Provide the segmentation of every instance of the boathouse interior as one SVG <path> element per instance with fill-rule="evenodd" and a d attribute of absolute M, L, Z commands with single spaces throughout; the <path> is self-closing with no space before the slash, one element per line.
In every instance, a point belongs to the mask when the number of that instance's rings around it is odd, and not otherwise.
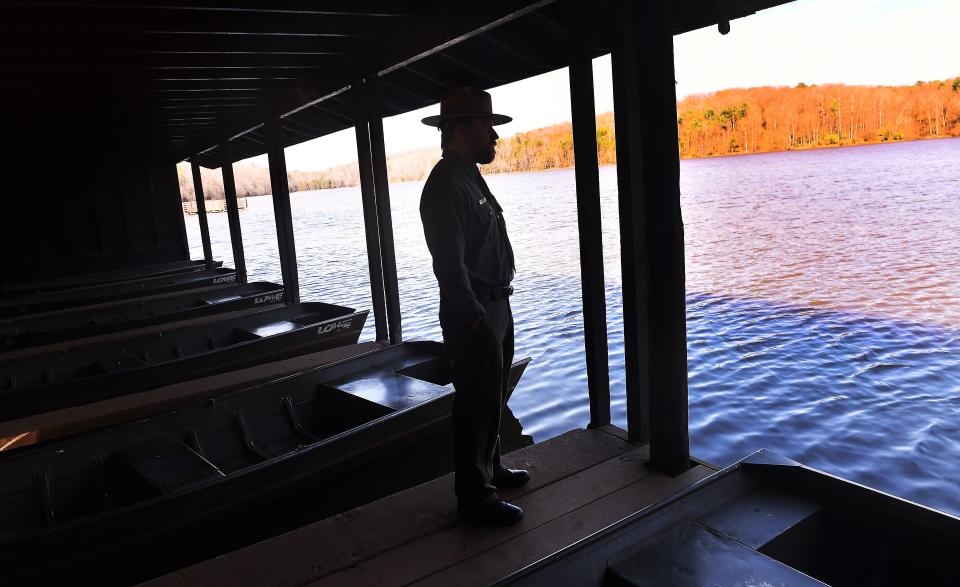
<path fill-rule="evenodd" d="M 452 87 L 466 85 L 487 89 L 569 67 L 575 152 L 581 273 L 590 421 L 552 446 L 569 454 L 549 457 L 580 469 L 554 468 L 542 478 L 559 482 L 597 467 L 616 479 L 658 478 L 660 494 L 644 494 L 645 504 L 705 477 L 711 470 L 689 455 L 683 248 L 672 36 L 710 25 L 729 32 L 730 22 L 787 0 L 681 0 L 642 3 L 625 0 L 493 0 L 474 2 L 350 0 L 304 1 L 187 0 L 183 2 L 31 0 L 0 3 L 6 177 L 0 227 L 0 286 L 14 292 L 31 284 L 189 261 L 190 255 L 175 165 L 190 162 L 198 195 L 202 193 L 199 168 L 222 169 L 237 283 L 247 283 L 232 164 L 252 156 L 268 155 L 285 304 L 301 303 L 284 148 L 346 129 L 355 128 L 371 290 L 371 311 L 378 346 L 403 345 L 396 261 L 384 146 L 382 119 L 435 104 Z M 626 431 L 611 426 L 607 336 L 591 59 L 612 54 L 616 122 L 628 421 Z M 73 405 L 52 415 L 41 411 L 0 423 L 0 438 L 22 437 L 34 447 L 183 407 L 199 397 L 188 390 L 175 397 L 139 392 L 140 404 Z M 297 554 L 278 555 L 284 547 L 260 543 L 256 569 L 234 557 L 190 574 L 195 581 L 251 582 L 284 573 L 264 562 L 263 555 L 295 566 L 296 582 L 320 579 L 301 542 Z M 289 357 L 283 368 L 267 366 L 247 380 L 228 372 L 233 388 L 314 368 L 317 362 Z M 393 510 L 371 498 L 364 518 L 355 533 L 380 532 L 403 544 L 400 530 L 374 530 L 373 512 Z M 206 271 L 216 270 L 202 196 L 197 200 Z M 407 504 L 439 503 L 444 476 Z M 147 579 L 179 568 L 159 565 L 142 574 L 125 569 L 119 577 Z M 627 474 L 610 469 L 626 455 L 639 464 Z M 456 522 L 436 515 L 429 520 L 447 533 Z M 250 545 L 228 542 L 211 556 Z M 195 383 L 207 401 L 214 383 Z M 351 561 L 328 559 L 332 573 Z M 536 460 L 536 446 L 519 463 Z M 563 489 L 542 481 L 546 493 Z M 185 555 L 177 564 L 203 562 Z"/>

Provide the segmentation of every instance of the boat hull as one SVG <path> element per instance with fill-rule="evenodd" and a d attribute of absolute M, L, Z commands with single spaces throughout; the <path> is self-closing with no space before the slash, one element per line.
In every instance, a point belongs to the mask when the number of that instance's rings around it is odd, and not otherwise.
<path fill-rule="evenodd" d="M 0 348 L 4 352 L 128 330 L 154 325 L 256 307 L 282 303 L 284 293 L 281 285 L 264 282 L 258 282 L 200 292 L 170 293 L 119 301 L 94 308 L 61 311 L 25 316 L 14 320 L 0 321 Z"/>
<path fill-rule="evenodd" d="M 21 296 L 0 300 L 0 319 L 7 319 L 36 313 L 53 311 L 65 308 L 75 308 L 115 300 L 159 293 L 206 287 L 234 285 L 237 281 L 237 275 L 234 269 L 219 268 L 171 275 L 154 276 L 115 283 L 108 283 L 31 295 Z"/>
<path fill-rule="evenodd" d="M 440 385 L 446 375 L 441 344 L 422 342 L 386 347 L 363 356 L 224 396 L 211 403 L 45 446 L 25 448 L 0 459 L 0 486 L 7 495 L 19 495 L 12 485 L 40 488 L 36 512 L 48 512 L 47 529 L 40 524 L 18 534 L 9 510 L 0 512 L 6 519 L 6 538 L 0 538 L 0 569 L 6 570 L 11 581 L 56 581 L 68 576 L 74 581 L 95 574 L 100 581 L 137 582 L 326 517 L 446 473 L 451 469 L 450 428 L 452 385 Z M 142 480 L 157 477 L 155 469 L 143 465 L 133 447 L 156 442 L 194 453 L 182 469 L 193 472 L 200 457 L 213 467 L 208 475 L 195 478 L 184 472 L 182 486 L 162 488 Z M 516 386 L 529 359 L 515 363 L 510 384 Z M 89 485 L 83 502 L 63 484 L 82 487 L 81 478 Z M 391 382 L 403 382 L 393 393 L 385 391 Z M 407 373 L 426 375 L 435 382 L 414 378 Z"/>
<path fill-rule="evenodd" d="M 0 421 L 55 409 L 86 403 L 266 362 L 355 343 L 358 339 L 367 315 L 367 311 L 355 312 L 350 308 L 320 303 L 304 303 L 261 312 L 235 319 L 156 332 L 143 336 L 16 359 L 0 366 Z"/>
<path fill-rule="evenodd" d="M 494 584 L 551 587 L 558 584 L 595 585 L 825 585 L 956 585 L 956 572 L 952 557 L 960 546 L 960 518 L 809 468 L 769 451 L 762 450 L 657 504 L 630 516 Z"/>
<path fill-rule="evenodd" d="M 34 281 L 0 287 L 0 296 L 7 297 L 30 295 L 102 284 L 119 282 L 156 276 L 202 271 L 209 268 L 204 261 L 195 261 L 191 260 L 129 268 L 129 269 L 78 275 L 76 276 Z M 217 261 L 212 264 L 215 268 L 222 266 L 222 261 Z"/>

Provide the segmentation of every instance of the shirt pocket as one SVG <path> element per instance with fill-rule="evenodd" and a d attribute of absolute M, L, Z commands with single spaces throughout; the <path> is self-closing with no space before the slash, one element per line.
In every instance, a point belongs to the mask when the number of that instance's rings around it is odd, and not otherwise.
<path fill-rule="evenodd" d="M 481 227 L 487 229 L 496 221 L 496 212 L 488 198 L 481 195 L 476 195 L 471 197 L 470 212 L 471 224 L 479 229 Z"/>

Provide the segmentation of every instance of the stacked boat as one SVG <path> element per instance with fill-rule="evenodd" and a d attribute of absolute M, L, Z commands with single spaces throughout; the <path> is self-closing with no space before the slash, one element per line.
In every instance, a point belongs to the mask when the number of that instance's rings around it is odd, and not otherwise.
<path fill-rule="evenodd" d="M 267 310 L 227 320 L 173 328 L 160 328 L 150 333 L 87 345 L 72 346 L 59 350 L 14 358 L 0 366 L 0 417 L 5 419 L 92 401 L 314 351 L 318 351 L 356 342 L 367 314 L 344 307 L 321 303 L 301 303 Z"/>
<path fill-rule="evenodd" d="M 222 266 L 222 262 L 218 261 L 208 264 L 203 261 L 185 260 L 159 264 L 148 265 L 95 273 L 89 273 L 77 276 L 67 276 L 40 280 L 26 281 L 0 286 L 0 297 L 34 294 L 100 284 L 128 281 L 154 276 L 169 275 L 203 271 L 212 268 L 218 268 Z"/>
<path fill-rule="evenodd" d="M 219 313 L 281 303 L 283 299 L 283 286 L 267 282 L 257 282 L 248 284 L 212 289 L 204 288 L 119 299 L 103 303 L 34 314 L 0 320 L 0 352 L 25 348 L 115 332 L 125 331 L 152 325 L 214 315 Z"/>
<path fill-rule="evenodd" d="M 7 287 L 0 294 L 0 570 L 5 584 L 58 582 L 62 580 L 130 583 L 149 578 L 345 510 L 447 472 L 453 464 L 448 453 L 452 388 L 441 344 L 427 341 L 397 344 L 357 343 L 368 312 L 324 302 L 285 304 L 282 286 L 265 282 L 237 284 L 233 270 L 186 262 L 154 267 Z M 69 436 L 46 433 L 45 422 L 86 416 L 97 411 L 96 424 L 70 428 Z M 149 401 L 175 384 L 189 391 L 174 404 Z M 510 387 L 515 387 L 529 360 L 513 365 Z M 271 372 L 241 384 L 234 381 L 245 372 Z M 146 406 L 132 419 L 122 411 L 142 400 Z M 31 444 L 16 441 L 20 438 L 39 439 Z M 298 364 L 294 371 L 275 367 Z"/>
<path fill-rule="evenodd" d="M 5 297 L 0 300 L 0 318 L 21 317 L 36 313 L 88 305 L 142 295 L 148 295 L 206 287 L 228 286 L 237 282 L 236 270 L 219 267 L 181 273 L 153 275 L 83 285 L 79 285 L 34 293 L 22 293 Z"/>

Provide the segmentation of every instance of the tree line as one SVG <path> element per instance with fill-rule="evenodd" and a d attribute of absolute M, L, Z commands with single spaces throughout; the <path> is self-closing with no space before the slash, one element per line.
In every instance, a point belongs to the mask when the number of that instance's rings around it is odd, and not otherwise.
<path fill-rule="evenodd" d="M 738 88 L 688 97 L 678 102 L 677 132 L 681 158 L 688 158 L 960 136 L 960 77 L 951 80 L 919 81 L 910 86 L 850 86 L 841 84 L 811 85 L 801 83 L 793 87 Z M 571 167 L 575 164 L 571 123 L 564 123 L 500 138 L 494 162 L 483 167 L 484 173 L 509 173 Z M 359 185 L 359 170 L 356 162 L 320 171 L 288 171 L 290 192 L 354 186 Z M 390 155 L 387 161 L 390 182 L 424 180 L 441 155 L 438 147 Z M 269 170 L 252 163 L 234 165 L 238 197 L 270 194 Z M 597 155 L 601 166 L 617 162 L 614 114 L 610 111 L 596 116 Z M 201 170 L 206 199 L 223 199 L 221 170 Z M 189 167 L 181 164 L 178 168 L 182 200 L 194 200 L 193 187 Z"/>
<path fill-rule="evenodd" d="M 359 185 L 359 170 L 357 161 L 320 171 L 289 170 L 287 174 L 289 190 L 295 192 L 355 186 Z M 418 180 L 424 178 L 441 156 L 440 148 L 416 150 L 389 156 L 387 162 L 389 180 L 393 182 Z M 234 164 L 235 185 L 238 197 L 249 197 L 268 194 L 272 192 L 269 175 L 269 169 L 251 162 Z M 221 169 L 200 168 L 205 200 L 224 199 L 224 192 Z M 191 172 L 189 164 L 181 164 L 177 166 L 182 201 L 195 201 L 195 196 Z"/>
<path fill-rule="evenodd" d="M 765 87 L 723 90 L 715 93 L 688 97 L 678 103 L 678 137 L 681 157 L 690 157 L 778 151 L 821 147 L 960 136 L 960 77 L 952 80 L 920 81 L 910 86 L 849 86 L 841 84 L 817 85 L 798 84 L 794 87 Z"/>
<path fill-rule="evenodd" d="M 237 197 L 250 197 L 272 193 L 268 169 L 253 163 L 237 163 L 233 167 Z M 201 178 L 205 200 L 221 200 L 225 198 L 221 169 L 208 169 L 201 167 Z M 190 165 L 186 163 L 177 164 L 177 170 L 181 197 L 181 201 L 195 201 L 194 187 Z"/>

